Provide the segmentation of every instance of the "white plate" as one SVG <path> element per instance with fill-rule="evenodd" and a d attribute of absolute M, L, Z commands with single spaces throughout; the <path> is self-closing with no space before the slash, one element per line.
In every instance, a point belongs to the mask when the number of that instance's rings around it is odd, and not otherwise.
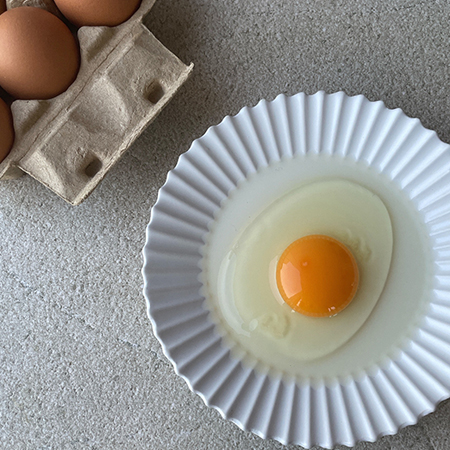
<path fill-rule="evenodd" d="M 383 435 L 396 433 L 399 428 L 416 423 L 420 417 L 434 410 L 438 403 L 450 396 L 450 146 L 441 142 L 434 132 L 425 129 L 418 120 L 409 118 L 399 109 L 389 110 L 380 102 L 371 102 L 361 96 L 349 97 L 341 92 L 329 95 L 319 92 L 311 96 L 300 94 L 290 97 L 281 95 L 271 102 L 261 101 L 255 108 L 245 108 L 234 117 L 228 117 L 195 142 L 169 174 L 152 211 L 144 253 L 144 291 L 154 332 L 177 372 L 205 402 L 242 428 L 263 437 L 310 447 L 314 445 L 330 448 L 337 444 L 352 446 L 358 441 L 373 441 Z M 235 204 L 235 211 L 243 212 L 235 223 L 244 223 L 244 211 L 248 219 L 300 181 L 325 175 L 343 176 L 365 185 L 380 195 L 390 211 L 398 241 L 397 260 L 408 260 L 406 267 L 424 272 L 419 292 L 410 311 L 393 294 L 376 309 L 364 329 L 343 352 L 334 355 L 336 368 L 332 376 L 326 376 L 326 364 L 319 375 L 280 372 L 251 357 L 235 345 L 222 326 L 219 316 L 202 295 L 203 266 L 210 230 L 222 224 L 224 205 Z M 402 207 L 411 217 L 412 235 L 396 221 Z M 408 247 L 401 237 L 419 242 L 418 254 L 408 254 Z M 342 362 L 346 351 L 360 356 L 358 366 Z M 364 342 L 375 341 L 376 331 L 380 334 L 379 347 L 369 345 L 364 358 Z M 396 291 L 387 284 L 383 297 Z M 238 203 L 252 205 L 245 211 Z M 395 334 L 396 314 L 399 333 Z"/>

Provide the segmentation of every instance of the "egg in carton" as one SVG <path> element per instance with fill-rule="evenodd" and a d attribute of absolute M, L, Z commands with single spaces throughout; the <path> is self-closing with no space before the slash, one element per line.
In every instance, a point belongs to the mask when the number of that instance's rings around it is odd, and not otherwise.
<path fill-rule="evenodd" d="M 157 116 L 191 74 L 194 65 L 187 66 L 161 44 L 145 26 L 143 20 L 156 0 L 143 0 L 138 10 L 128 21 L 116 27 L 81 27 L 78 31 L 81 55 L 81 66 L 76 80 L 66 92 L 50 100 L 17 100 L 12 103 L 16 139 L 12 151 L 0 164 L 0 180 L 16 179 L 26 172 L 71 204 L 78 205 L 90 194 L 113 166 L 153 119 Z M 59 14 L 51 0 L 9 0 L 8 8 L 20 6 L 37 6 Z"/>

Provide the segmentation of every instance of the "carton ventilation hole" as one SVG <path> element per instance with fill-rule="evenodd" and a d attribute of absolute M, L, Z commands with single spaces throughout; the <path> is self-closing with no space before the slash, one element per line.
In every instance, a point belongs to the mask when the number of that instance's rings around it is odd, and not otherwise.
<path fill-rule="evenodd" d="M 154 83 L 151 83 L 147 91 L 147 98 L 152 104 L 156 104 L 164 95 L 164 90 L 160 83 L 156 81 L 152 82 Z"/>
<path fill-rule="evenodd" d="M 95 158 L 87 165 L 84 171 L 87 176 L 91 178 L 95 176 L 101 169 L 103 164 L 102 163 L 98 158 Z"/>

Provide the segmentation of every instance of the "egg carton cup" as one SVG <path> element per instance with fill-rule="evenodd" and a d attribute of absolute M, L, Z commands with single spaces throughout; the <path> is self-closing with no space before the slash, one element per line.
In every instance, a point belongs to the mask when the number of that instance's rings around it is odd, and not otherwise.
<path fill-rule="evenodd" d="M 77 79 L 66 92 L 51 100 L 16 100 L 12 104 L 16 137 L 14 146 L 10 153 L 0 165 L 0 180 L 16 179 L 26 172 L 72 205 L 78 205 L 90 194 L 134 141 L 157 116 L 191 74 L 194 65 L 187 66 L 161 44 L 145 26 L 143 20 L 156 0 L 143 0 L 139 9 L 128 21 L 116 27 L 82 27 L 77 31 L 81 52 L 81 65 Z M 40 0 L 38 6 L 52 10 L 47 1 Z M 14 7 L 27 3 L 12 0 L 7 6 Z"/>
<path fill-rule="evenodd" d="M 63 16 L 57 7 L 53 0 L 6 0 L 7 10 L 22 6 L 37 7 L 48 11 L 55 15 L 59 18 L 64 20 Z"/>

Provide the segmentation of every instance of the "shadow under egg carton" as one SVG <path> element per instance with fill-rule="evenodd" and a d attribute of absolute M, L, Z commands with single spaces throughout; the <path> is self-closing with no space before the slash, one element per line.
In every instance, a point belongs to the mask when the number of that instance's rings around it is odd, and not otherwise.
<path fill-rule="evenodd" d="M 82 27 L 78 31 L 81 53 L 81 66 L 77 79 L 66 92 L 51 100 L 15 101 L 11 107 L 13 113 L 16 138 L 14 146 L 10 153 L 0 165 L 0 180 L 16 179 L 26 172 L 71 204 L 78 205 L 88 196 L 146 127 L 160 112 L 190 75 L 194 65 L 187 66 L 160 43 L 143 24 L 143 20 L 156 0 L 143 0 L 139 9 L 128 21 L 116 27 Z"/>

